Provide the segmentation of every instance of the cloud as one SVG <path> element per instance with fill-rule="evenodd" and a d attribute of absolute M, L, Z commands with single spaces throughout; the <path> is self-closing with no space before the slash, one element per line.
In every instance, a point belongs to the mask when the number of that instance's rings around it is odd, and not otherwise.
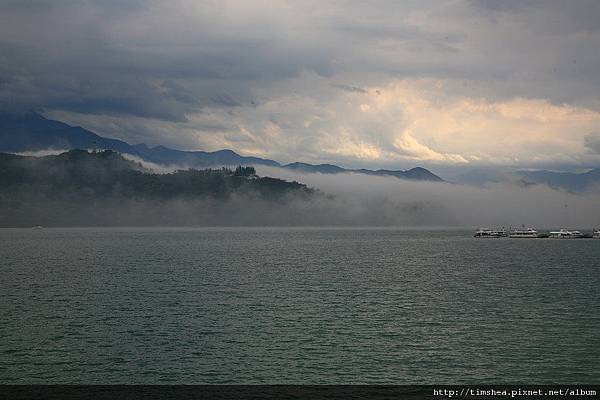
<path fill-rule="evenodd" d="M 599 186 L 583 194 L 574 194 L 541 185 L 521 185 L 504 182 L 478 187 L 439 182 L 409 181 L 387 176 L 371 176 L 353 173 L 335 174 L 318 174 L 257 165 L 257 174 L 301 182 L 319 190 L 315 196 L 296 195 L 292 193 L 276 201 L 267 201 L 250 193 L 235 193 L 227 199 L 194 198 L 189 196 L 158 200 L 151 197 L 126 198 L 107 194 L 94 203 L 76 204 L 71 196 L 66 202 L 57 198 L 27 205 L 7 220 L 18 224 L 38 218 L 48 221 L 42 224 L 62 226 L 77 225 L 84 226 L 92 224 L 128 226 L 147 225 L 167 226 L 234 225 L 277 226 L 281 225 L 304 226 L 379 226 L 402 227 L 459 227 L 473 229 L 481 226 L 504 227 L 532 226 L 542 231 L 562 227 L 588 230 L 600 223 Z M 138 162 L 153 172 L 168 173 L 178 169 L 187 169 L 184 165 L 166 167 L 142 161 L 134 156 L 123 155 L 128 159 Z M 56 210 L 68 210 L 64 214 Z"/>
<path fill-rule="evenodd" d="M 394 80 L 383 86 L 365 87 L 363 91 L 340 90 L 327 84 L 328 79 L 315 74 L 305 73 L 295 79 L 273 83 L 255 91 L 256 104 L 245 104 L 234 108 L 208 107 L 200 112 L 187 114 L 188 121 L 175 130 L 166 122 L 148 124 L 145 119 L 83 118 L 77 114 L 56 113 L 51 115 L 74 124 L 86 126 L 108 136 L 119 136 L 119 132 L 147 132 L 146 136 L 136 135 L 134 142 L 162 143 L 159 138 L 180 148 L 197 148 L 207 150 L 230 148 L 244 154 L 270 158 L 283 162 L 301 161 L 315 163 L 331 162 L 350 167 L 389 168 L 403 169 L 421 165 L 436 169 L 454 165 L 504 165 L 528 168 L 558 166 L 594 165 L 600 158 L 586 151 L 582 132 L 594 131 L 600 124 L 600 113 L 591 109 L 567 104 L 555 105 L 543 99 L 516 98 L 504 101 L 492 101 L 482 98 L 457 95 L 452 88 L 458 83 L 451 80 L 425 79 Z"/>
<path fill-rule="evenodd" d="M 61 154 L 69 150 L 67 149 L 47 149 L 43 150 L 20 152 L 13 153 L 17 155 L 36 157 L 42 157 L 50 155 L 56 155 Z"/>
<path fill-rule="evenodd" d="M 600 154 L 600 134 L 596 133 L 591 133 L 584 136 L 584 146 L 590 151 L 595 154 Z"/>
<path fill-rule="evenodd" d="M 123 153 L 122 155 L 124 159 L 140 164 L 143 168 L 153 173 L 157 173 L 162 174 L 172 173 L 179 170 L 185 170 L 190 168 L 189 166 L 177 165 L 165 165 L 153 163 L 131 154 Z"/>
<path fill-rule="evenodd" d="M 302 182 L 334 197 L 324 198 L 310 209 L 313 215 L 307 215 L 304 220 L 311 221 L 318 225 L 409 226 L 435 226 L 476 227 L 480 226 L 503 227 L 519 227 L 524 224 L 543 230 L 564 226 L 574 229 L 590 229 L 600 222 L 589 218 L 600 214 L 600 205 L 597 192 L 577 195 L 553 189 L 543 185 L 521 186 L 509 183 L 490 184 L 485 187 L 464 186 L 447 183 L 408 181 L 390 177 L 379 177 L 356 174 L 316 174 L 259 166 L 258 173 Z"/>
<path fill-rule="evenodd" d="M 363 93 L 367 93 L 367 91 L 365 89 L 349 85 L 341 84 L 333 84 L 332 86 L 341 90 L 347 91 L 350 92 Z"/>
<path fill-rule="evenodd" d="M 361 1 L 276 3 L 257 1 L 202 2 L 179 0 L 168 4 L 158 1 L 36 1 L 3 1 L 0 8 L 0 109 L 37 109 L 124 140 L 211 151 L 227 146 L 237 151 L 289 161 L 339 162 L 354 166 L 410 167 L 416 163 L 431 165 L 490 163 L 515 165 L 588 164 L 598 162 L 583 144 L 582 132 L 598 131 L 597 111 L 600 107 L 600 8 L 596 1 L 556 2 L 552 1 L 502 2 L 475 1 L 435 2 L 382 2 L 376 7 Z"/>

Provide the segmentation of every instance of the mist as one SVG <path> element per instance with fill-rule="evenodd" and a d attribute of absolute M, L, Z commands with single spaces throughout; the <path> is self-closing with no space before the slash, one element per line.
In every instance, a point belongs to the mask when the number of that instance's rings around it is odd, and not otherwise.
<path fill-rule="evenodd" d="M 12 154 L 24 156 L 38 157 L 42 157 L 50 155 L 59 155 L 69 150 L 67 149 L 49 149 L 30 151 L 18 152 L 10 153 Z"/>
<path fill-rule="evenodd" d="M 597 193 L 577 194 L 551 188 L 544 185 L 521 185 L 509 182 L 492 184 L 482 187 L 444 183 L 404 180 L 393 177 L 371 176 L 353 173 L 339 174 L 299 173 L 298 171 L 258 166 L 257 171 L 259 175 L 271 176 L 304 183 L 329 195 L 318 200 L 314 208 L 323 214 L 321 223 L 378 226 L 423 227 L 519 227 L 523 225 L 546 229 L 561 227 L 587 229 L 600 226 L 600 197 Z"/>
<path fill-rule="evenodd" d="M 172 165 L 174 164 L 167 165 L 154 163 L 146 160 L 138 156 L 126 153 L 121 153 L 122 157 L 127 160 L 132 161 L 140 165 L 145 169 L 154 173 L 163 174 L 172 173 L 178 170 L 186 170 L 192 168 L 191 166 L 183 165 Z"/>
<path fill-rule="evenodd" d="M 262 166 L 256 166 L 258 176 L 278 178 L 301 183 L 316 190 L 309 195 L 304 191 L 290 192 L 274 199 L 252 190 L 235 190 L 225 198 L 215 198 L 208 195 L 196 196 L 174 193 L 162 198 L 126 194 L 127 190 L 117 186 L 106 193 L 93 194 L 93 184 L 79 192 L 47 196 L 25 187 L 19 189 L 1 188 L 0 226 L 299 226 L 370 226 L 417 228 L 446 227 L 474 228 L 479 227 L 519 227 L 523 225 L 541 229 L 589 229 L 600 226 L 600 197 L 598 193 L 577 194 L 555 189 L 542 185 L 525 185 L 514 182 L 495 183 L 484 186 L 473 186 L 442 182 L 412 181 L 383 176 L 372 176 L 354 173 L 333 174 L 305 173 L 295 170 Z M 164 166 L 145 161 L 135 156 L 123 154 L 123 158 L 136 163 L 149 173 L 168 174 L 178 170 L 187 170 L 190 166 L 176 165 Z M 66 171 L 52 170 L 53 176 L 64 176 Z M 103 176 L 107 171 L 94 170 L 92 176 Z M 55 153 L 46 151 L 35 156 Z"/>

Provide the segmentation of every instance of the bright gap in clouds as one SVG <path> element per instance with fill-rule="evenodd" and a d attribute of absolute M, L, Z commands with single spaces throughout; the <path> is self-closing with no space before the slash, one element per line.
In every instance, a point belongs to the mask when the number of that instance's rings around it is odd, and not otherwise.
<path fill-rule="evenodd" d="M 368 88 L 358 91 L 339 90 L 316 98 L 309 96 L 286 96 L 265 102 L 252 109 L 242 108 L 233 113 L 232 128 L 239 131 L 238 135 L 212 135 L 211 147 L 235 147 L 245 153 L 263 156 L 278 156 L 284 160 L 292 161 L 291 154 L 297 153 L 297 159 L 313 162 L 340 162 L 349 165 L 395 165 L 408 166 L 421 163 L 432 165 L 482 163 L 532 166 L 547 163 L 565 163 L 596 162 L 600 160 L 597 154 L 588 154 L 584 145 L 585 136 L 600 127 L 600 113 L 586 108 L 567 105 L 554 105 L 545 100 L 520 98 L 494 102 L 481 98 L 453 95 L 452 87 L 461 82 L 427 79 L 393 81 L 385 86 Z M 327 79 L 305 76 L 306 85 L 327 86 Z M 196 115 L 197 121 L 207 122 L 217 118 L 213 113 Z"/>
<path fill-rule="evenodd" d="M 453 87 L 461 83 L 456 81 L 425 79 L 395 80 L 384 86 L 365 87 L 360 90 L 341 89 L 330 84 L 330 80 L 310 73 L 294 80 L 258 90 L 256 104 L 239 106 L 234 109 L 208 108 L 199 113 L 189 115 L 189 122 L 175 126 L 165 122 L 154 122 L 143 130 L 165 131 L 163 138 L 177 137 L 183 148 L 209 150 L 232 149 L 242 154 L 271 158 L 284 163 L 296 161 L 316 163 L 331 162 L 350 167 L 388 167 L 402 169 L 420 165 L 439 168 L 450 165 L 507 165 L 527 168 L 557 165 L 592 165 L 600 162 L 600 155 L 586 147 L 586 139 L 600 127 L 600 112 L 578 106 L 551 103 L 542 99 L 515 98 L 510 100 L 496 101 L 453 94 Z M 79 114 L 56 112 L 49 115 L 94 129 L 104 134 L 118 137 L 122 124 L 109 117 L 98 118 Z M 320 87 L 313 93 L 294 93 L 294 87 Z"/>

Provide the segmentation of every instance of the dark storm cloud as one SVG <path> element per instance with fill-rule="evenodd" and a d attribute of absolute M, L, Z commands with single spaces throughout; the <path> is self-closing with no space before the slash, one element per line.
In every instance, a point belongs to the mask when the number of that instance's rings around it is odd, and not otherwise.
<path fill-rule="evenodd" d="M 249 91 L 261 82 L 295 77 L 305 69 L 329 78 L 345 70 L 367 77 L 371 72 L 400 76 L 430 76 L 474 79 L 478 90 L 487 85 L 487 92 L 502 96 L 544 96 L 560 102 L 591 96 L 585 91 L 591 81 L 595 90 L 600 84 L 598 74 L 599 61 L 591 43 L 582 38 L 577 42 L 563 45 L 564 36 L 538 37 L 534 32 L 565 33 L 599 30 L 600 3 L 592 1 L 555 2 L 523 1 L 472 1 L 451 6 L 447 3 L 412 3 L 380 2 L 376 8 L 359 2 L 346 2 L 342 9 L 329 4 L 316 13 L 308 4 L 268 9 L 241 2 L 216 4 L 178 1 L 167 6 L 155 1 L 135 1 L 13 0 L 0 3 L 1 34 L 0 99 L 3 107 L 58 108 L 82 113 L 121 114 L 180 121 L 185 119 L 185 114 L 210 106 L 229 107 L 252 101 Z M 514 33 L 522 36 L 522 45 L 500 28 L 502 24 L 480 25 L 477 32 L 461 25 L 473 21 L 481 11 L 497 18 L 511 18 L 518 23 Z M 522 58 L 523 46 L 536 46 L 539 38 L 542 45 L 539 49 L 531 48 L 532 57 Z M 410 13 L 421 15 L 425 22 L 405 20 Z M 545 59 L 560 57 L 550 69 Z M 448 21 L 448 29 L 437 24 Z M 563 83 L 550 81 L 559 76 Z M 226 85 L 237 80 L 233 88 Z M 562 48 L 559 53 L 553 44 Z"/>
<path fill-rule="evenodd" d="M 3 38 L 0 42 L 0 108 L 59 109 L 81 113 L 114 115 L 118 114 L 155 118 L 173 121 L 185 121 L 185 114 L 207 107 L 236 107 L 243 101 L 249 101 L 247 87 L 250 80 L 283 78 L 297 75 L 302 68 L 310 68 L 324 75 L 331 74 L 331 69 L 316 55 L 305 52 L 300 49 L 274 48 L 269 42 L 236 36 L 225 38 L 209 26 L 187 26 L 196 30 L 192 37 L 168 37 L 169 27 L 177 31 L 176 16 L 161 22 L 161 15 L 144 15 L 157 2 L 122 1 L 95 1 L 79 2 L 63 0 L 55 2 L 45 1 L 11 1 L 0 4 L 0 32 Z M 159 31 L 154 37 L 151 29 L 144 29 L 142 36 L 128 31 L 128 19 L 133 19 L 132 24 L 158 24 Z M 204 15 L 197 21 L 184 21 L 183 24 L 203 23 Z M 230 81 L 242 81 L 235 85 Z"/>

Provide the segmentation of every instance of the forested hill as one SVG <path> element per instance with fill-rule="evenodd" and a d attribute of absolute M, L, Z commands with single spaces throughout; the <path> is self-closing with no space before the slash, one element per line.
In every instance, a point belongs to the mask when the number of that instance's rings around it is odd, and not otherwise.
<path fill-rule="evenodd" d="M 311 198 L 316 192 L 302 184 L 273 178 L 256 176 L 254 168 L 241 166 L 234 170 L 230 169 L 182 170 L 167 174 L 157 174 L 147 171 L 139 164 L 125 159 L 119 154 L 110 150 L 90 153 L 83 150 L 73 150 L 62 154 L 42 157 L 29 157 L 0 153 L 0 226 L 43 225 L 101 225 L 144 224 L 155 217 L 160 224 L 181 223 L 181 218 L 189 222 L 196 221 L 200 224 L 212 221 L 210 213 L 227 213 L 226 209 L 234 203 L 236 208 L 245 204 L 250 211 L 253 202 L 283 204 L 288 201 Z M 184 216 L 183 211 L 173 214 L 174 200 L 187 206 L 193 203 L 194 208 L 184 210 L 191 215 Z M 131 214 L 138 214 L 139 218 L 131 221 Z M 170 219 L 169 213 L 180 220 Z M 165 214 L 159 219 L 156 214 Z"/>

